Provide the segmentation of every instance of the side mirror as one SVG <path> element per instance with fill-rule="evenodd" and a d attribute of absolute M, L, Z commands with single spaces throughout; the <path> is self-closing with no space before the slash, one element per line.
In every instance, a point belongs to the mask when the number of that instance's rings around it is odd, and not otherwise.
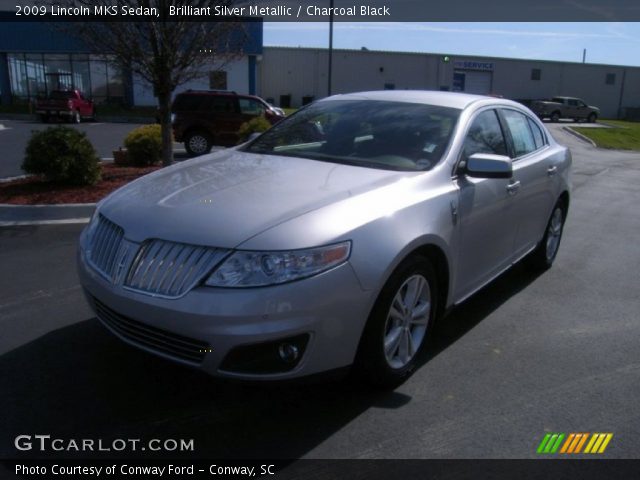
<path fill-rule="evenodd" d="M 512 177 L 513 172 L 511 159 L 507 156 L 483 153 L 475 153 L 468 158 L 464 171 L 468 176 L 478 178 L 503 178 L 508 179 Z"/>

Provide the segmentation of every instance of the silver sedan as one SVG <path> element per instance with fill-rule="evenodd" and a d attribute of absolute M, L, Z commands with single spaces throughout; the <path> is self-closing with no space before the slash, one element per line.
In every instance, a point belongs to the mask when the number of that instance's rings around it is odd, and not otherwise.
<path fill-rule="evenodd" d="M 507 100 L 449 92 L 390 91 L 337 95 L 307 106 L 248 143 L 178 164 L 134 181 L 103 200 L 79 241 L 79 275 L 88 299 L 102 323 L 125 342 L 158 355 L 219 376 L 258 380 L 286 379 L 349 367 L 370 382 L 389 388 L 399 384 L 415 369 L 434 321 L 523 258 L 537 269 L 549 269 L 557 254 L 569 205 L 571 152 L 555 142 L 543 124 L 526 107 Z"/>

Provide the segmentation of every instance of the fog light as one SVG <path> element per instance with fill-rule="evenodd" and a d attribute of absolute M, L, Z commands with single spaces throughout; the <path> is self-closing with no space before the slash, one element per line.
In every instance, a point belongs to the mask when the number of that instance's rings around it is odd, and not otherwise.
<path fill-rule="evenodd" d="M 279 345 L 278 352 L 281 360 L 287 363 L 295 362 L 299 356 L 299 349 L 294 345 L 287 343 L 283 343 Z"/>
<path fill-rule="evenodd" d="M 234 348 L 229 352 L 221 363 L 220 370 L 224 372 L 251 374 L 256 375 L 282 373 L 291 371 L 298 365 L 304 356 L 310 337 L 309 333 L 304 333 L 275 340 L 238 346 Z"/>

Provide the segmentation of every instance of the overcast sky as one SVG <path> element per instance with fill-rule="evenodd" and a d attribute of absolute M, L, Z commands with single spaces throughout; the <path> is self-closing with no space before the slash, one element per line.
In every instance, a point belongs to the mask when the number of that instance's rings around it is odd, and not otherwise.
<path fill-rule="evenodd" d="M 640 66 L 640 23 L 379 23 L 351 23 L 335 22 L 334 27 L 334 48 L 359 49 L 363 47 L 373 50 L 425 52 L 567 61 L 582 62 L 583 48 L 587 48 L 586 63 L 597 63 Z M 265 22 L 264 27 L 264 45 L 269 46 L 295 46 L 328 48 L 328 23 Z"/>

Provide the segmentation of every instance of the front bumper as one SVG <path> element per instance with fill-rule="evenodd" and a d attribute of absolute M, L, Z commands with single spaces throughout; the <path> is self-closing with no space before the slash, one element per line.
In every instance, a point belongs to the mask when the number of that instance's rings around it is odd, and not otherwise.
<path fill-rule="evenodd" d="M 144 350 L 174 361 L 200 369 L 215 376 L 239 378 L 250 380 L 290 379 L 348 366 L 353 362 L 371 302 L 371 292 L 363 291 L 350 264 L 346 263 L 320 275 L 307 279 L 277 286 L 247 289 L 196 287 L 182 297 L 174 299 L 163 298 L 124 289 L 121 285 L 114 285 L 99 274 L 88 264 L 83 252 L 84 233 L 78 253 L 78 268 L 80 280 L 90 304 L 103 324 L 124 341 Z M 240 347 L 258 345 L 303 336 L 307 338 L 303 353 L 292 369 L 272 373 L 248 373 L 244 371 L 231 371 L 225 368 L 232 353 L 237 354 Z M 193 356 L 175 355 L 170 348 L 162 348 L 164 341 L 177 343 L 181 346 L 188 344 Z M 155 344 L 143 340 L 142 334 L 152 336 Z"/>

